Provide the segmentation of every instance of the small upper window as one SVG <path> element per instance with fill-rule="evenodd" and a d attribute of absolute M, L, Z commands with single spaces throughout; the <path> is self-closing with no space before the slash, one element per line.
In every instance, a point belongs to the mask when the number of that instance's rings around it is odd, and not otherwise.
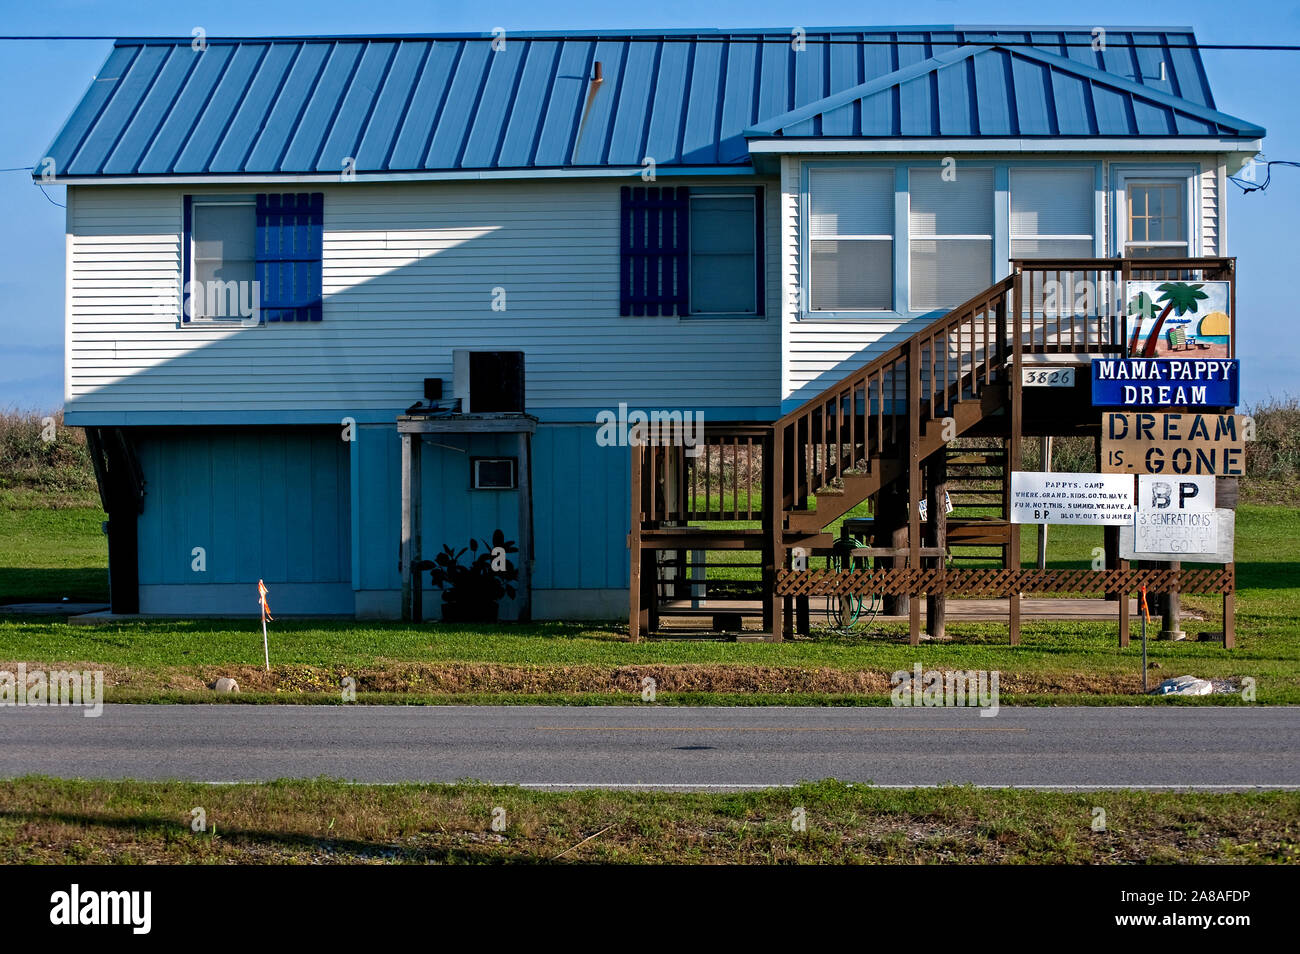
<path fill-rule="evenodd" d="M 1171 179 L 1160 181 L 1129 181 L 1126 186 L 1127 232 L 1124 251 L 1125 257 L 1144 258 L 1160 257 L 1169 258 L 1183 258 L 1188 256 L 1189 249 L 1186 187 L 1184 181 Z"/>
<path fill-rule="evenodd" d="M 191 320 L 226 321 L 246 320 L 250 304 L 254 298 L 253 283 L 256 278 L 255 234 L 256 230 L 255 205 L 251 198 L 246 200 L 205 199 L 196 197 L 192 204 L 191 239 L 191 273 L 188 277 L 189 316 Z"/>
<path fill-rule="evenodd" d="M 1013 169 L 1010 176 L 1010 250 L 1012 259 L 1057 258 L 1091 258 L 1095 250 L 1095 172 L 1091 169 L 1028 169 Z"/>
<path fill-rule="evenodd" d="M 694 193 L 690 195 L 689 245 L 690 249 L 690 313 L 697 315 L 719 314 L 736 315 L 753 315 L 759 313 L 757 198 L 755 194 L 718 193 Z"/>
<path fill-rule="evenodd" d="M 894 307 L 893 250 L 895 192 L 894 169 L 861 168 L 814 169 L 809 172 L 810 311 L 887 311 Z"/>
<path fill-rule="evenodd" d="M 985 289 L 993 280 L 994 179 L 992 169 L 967 168 L 955 179 L 947 179 L 940 168 L 922 169 L 914 168 L 909 171 L 909 203 L 910 255 L 909 290 L 910 306 L 913 311 L 926 311 L 956 306 Z"/>

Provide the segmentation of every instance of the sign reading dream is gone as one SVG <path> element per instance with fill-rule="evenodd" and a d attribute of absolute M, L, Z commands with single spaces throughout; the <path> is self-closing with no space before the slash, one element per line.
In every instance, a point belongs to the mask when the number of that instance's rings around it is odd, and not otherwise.
<path fill-rule="evenodd" d="M 1123 473 L 1185 475 L 1240 475 L 1244 473 L 1246 417 L 1229 414 L 1174 413 L 1128 413 L 1114 412 L 1103 414 L 1103 470 L 1108 473 Z"/>
<path fill-rule="evenodd" d="M 1029 472 L 1013 472 L 1011 490 L 1011 523 L 1100 524 L 1132 524 L 1135 510 L 1134 482 L 1132 476 L 1111 474 L 1064 474 Z"/>

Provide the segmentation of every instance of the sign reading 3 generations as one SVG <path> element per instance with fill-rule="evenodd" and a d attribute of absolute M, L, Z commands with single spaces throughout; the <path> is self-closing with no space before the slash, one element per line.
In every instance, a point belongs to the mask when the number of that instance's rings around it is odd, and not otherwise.
<path fill-rule="evenodd" d="M 1102 415 L 1103 471 L 1111 474 L 1134 473 L 1181 475 L 1240 475 L 1244 473 L 1246 417 L 1231 414 L 1110 412 Z"/>
<path fill-rule="evenodd" d="M 1175 555 L 1213 553 L 1218 550 L 1218 518 L 1215 512 L 1215 476 L 1170 477 L 1144 474 L 1138 476 L 1138 506 L 1134 527 L 1134 550 L 1141 554 Z"/>
<path fill-rule="evenodd" d="M 1134 479 L 1129 475 L 1074 473 L 1062 473 L 1012 472 L 1011 501 L 1011 523 L 1094 524 L 1131 525 L 1134 517 Z"/>
<path fill-rule="evenodd" d="M 1239 401 L 1239 362 L 1235 359 L 1169 358 L 1099 358 L 1092 361 L 1092 402 L 1094 406 L 1125 407 L 1235 407 Z"/>

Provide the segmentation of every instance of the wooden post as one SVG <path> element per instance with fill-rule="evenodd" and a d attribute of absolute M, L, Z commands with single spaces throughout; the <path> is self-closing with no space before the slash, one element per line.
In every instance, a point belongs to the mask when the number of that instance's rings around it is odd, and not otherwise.
<path fill-rule="evenodd" d="M 405 433 L 401 435 L 401 514 L 400 567 L 402 582 L 402 618 L 408 622 L 422 615 L 417 609 L 418 594 L 414 591 L 418 581 L 413 572 L 413 565 L 421 559 L 420 546 L 420 454 L 422 438 L 419 434 Z"/>
<path fill-rule="evenodd" d="M 906 504 L 900 481 L 896 481 L 880 491 L 877 497 L 877 508 L 873 522 L 877 546 L 887 546 L 899 552 L 908 546 Z M 902 616 L 910 614 L 910 601 L 906 593 L 883 596 L 883 614 L 889 616 Z M 902 569 L 905 565 L 905 557 L 900 556 L 887 559 L 887 565 L 893 569 Z"/>
<path fill-rule="evenodd" d="M 1021 469 L 1021 445 L 1023 422 L 1023 343 L 1020 331 L 1022 307 L 1022 274 L 1018 267 L 1014 277 L 1013 310 L 1009 323 L 1012 340 L 1012 367 L 1009 384 L 1010 404 L 1007 467 L 1004 478 L 1009 484 L 1012 474 Z M 1021 611 L 1019 586 L 1016 582 L 1009 593 L 1009 641 L 1013 646 L 1020 642 Z M 1021 568 L 1020 526 L 1011 523 L 1007 557 L 1008 565 L 1018 577 Z M 999 309 L 1005 309 L 1005 304 L 1000 302 Z"/>
<path fill-rule="evenodd" d="M 1114 569 L 1120 566 L 1119 547 L 1119 525 L 1104 525 L 1103 530 L 1103 565 L 1105 569 Z M 1102 472 L 1102 439 L 1099 434 L 1095 441 L 1095 455 L 1096 471 Z M 1106 601 L 1123 601 L 1128 599 L 1129 593 L 1109 590 L 1103 595 Z"/>
<path fill-rule="evenodd" d="M 915 572 L 920 570 L 920 554 L 921 546 L 919 516 L 919 503 L 922 491 L 920 449 L 921 381 L 921 352 L 919 339 L 914 335 L 909 343 L 907 397 L 908 407 L 908 542 L 909 549 L 908 565 Z M 909 594 L 909 643 L 914 646 L 919 645 L 921 628 L 920 611 L 920 588 Z"/>
<path fill-rule="evenodd" d="M 1048 527 L 1047 523 L 1039 523 L 1037 529 L 1037 569 L 1046 570 L 1046 562 Z M 1040 439 L 1040 447 L 1043 473 L 1052 473 L 1052 437 L 1047 436 Z"/>
<path fill-rule="evenodd" d="M 795 632 L 801 635 L 809 636 L 811 632 L 810 609 L 810 599 L 806 594 L 794 598 L 796 623 Z"/>
<path fill-rule="evenodd" d="M 1235 645 L 1235 563 L 1228 565 L 1233 575 L 1232 590 L 1223 594 L 1223 633 L 1225 649 L 1232 649 Z"/>
<path fill-rule="evenodd" d="M 1128 586 L 1116 590 L 1119 606 L 1119 648 L 1127 648 L 1130 641 L 1130 595 Z M 1125 560 L 1118 560 L 1118 569 L 1125 572 L 1129 567 L 1129 562 Z"/>
<path fill-rule="evenodd" d="M 523 622 L 531 621 L 531 579 L 533 567 L 531 455 L 531 435 L 525 431 L 518 434 L 518 452 L 517 471 L 519 503 L 518 529 L 519 569 L 518 587 L 517 620 Z"/>
<path fill-rule="evenodd" d="M 630 449 L 631 472 L 630 477 L 630 529 L 628 537 L 629 559 L 629 637 L 632 642 L 639 642 L 642 635 L 643 621 L 641 576 L 642 564 L 641 532 L 642 524 L 642 481 L 643 451 L 641 446 L 634 443 Z"/>
<path fill-rule="evenodd" d="M 1168 591 L 1160 595 L 1160 603 L 1162 615 L 1162 631 L 1159 636 L 1164 639 L 1179 639 L 1185 636 L 1181 629 L 1180 614 L 1180 602 L 1178 578 L 1181 571 L 1181 561 L 1171 561 L 1164 565 L 1173 570 L 1175 582 Z"/>
<path fill-rule="evenodd" d="M 929 544 L 943 552 L 946 545 L 946 530 L 947 516 L 945 503 L 947 490 L 947 462 L 946 445 L 936 452 L 927 468 L 929 529 Z M 946 596 L 944 592 L 926 594 L 928 631 L 933 639 L 945 636 Z M 935 564 L 942 575 L 946 562 L 944 556 L 936 558 Z"/>
<path fill-rule="evenodd" d="M 772 641 L 780 641 L 784 638 L 785 624 L 785 599 L 776 592 L 776 575 L 784 565 L 784 547 L 783 535 L 785 450 L 784 429 L 780 427 L 773 427 L 771 445 L 764 468 L 770 479 L 764 482 L 764 511 L 767 534 L 767 551 L 764 570 L 768 608 L 765 621 Z"/>

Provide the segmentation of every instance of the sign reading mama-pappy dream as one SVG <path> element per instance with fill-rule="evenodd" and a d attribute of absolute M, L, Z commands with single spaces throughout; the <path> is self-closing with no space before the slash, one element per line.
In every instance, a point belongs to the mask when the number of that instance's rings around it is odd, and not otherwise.
<path fill-rule="evenodd" d="M 1239 364 L 1236 359 L 1170 358 L 1143 359 L 1101 358 L 1092 360 L 1092 402 L 1095 407 L 1234 407 L 1239 401 Z"/>
<path fill-rule="evenodd" d="M 1011 523 L 1093 524 L 1131 524 L 1135 513 L 1134 486 L 1132 476 L 1112 474 L 1064 474 L 1029 472 L 1013 472 L 1011 491 Z"/>
<path fill-rule="evenodd" d="M 1102 415 L 1103 469 L 1108 473 L 1138 473 L 1180 475 L 1217 475 L 1238 476 L 1244 473 L 1246 418 L 1235 415 L 1188 413 L 1126 413 L 1113 412 Z"/>

